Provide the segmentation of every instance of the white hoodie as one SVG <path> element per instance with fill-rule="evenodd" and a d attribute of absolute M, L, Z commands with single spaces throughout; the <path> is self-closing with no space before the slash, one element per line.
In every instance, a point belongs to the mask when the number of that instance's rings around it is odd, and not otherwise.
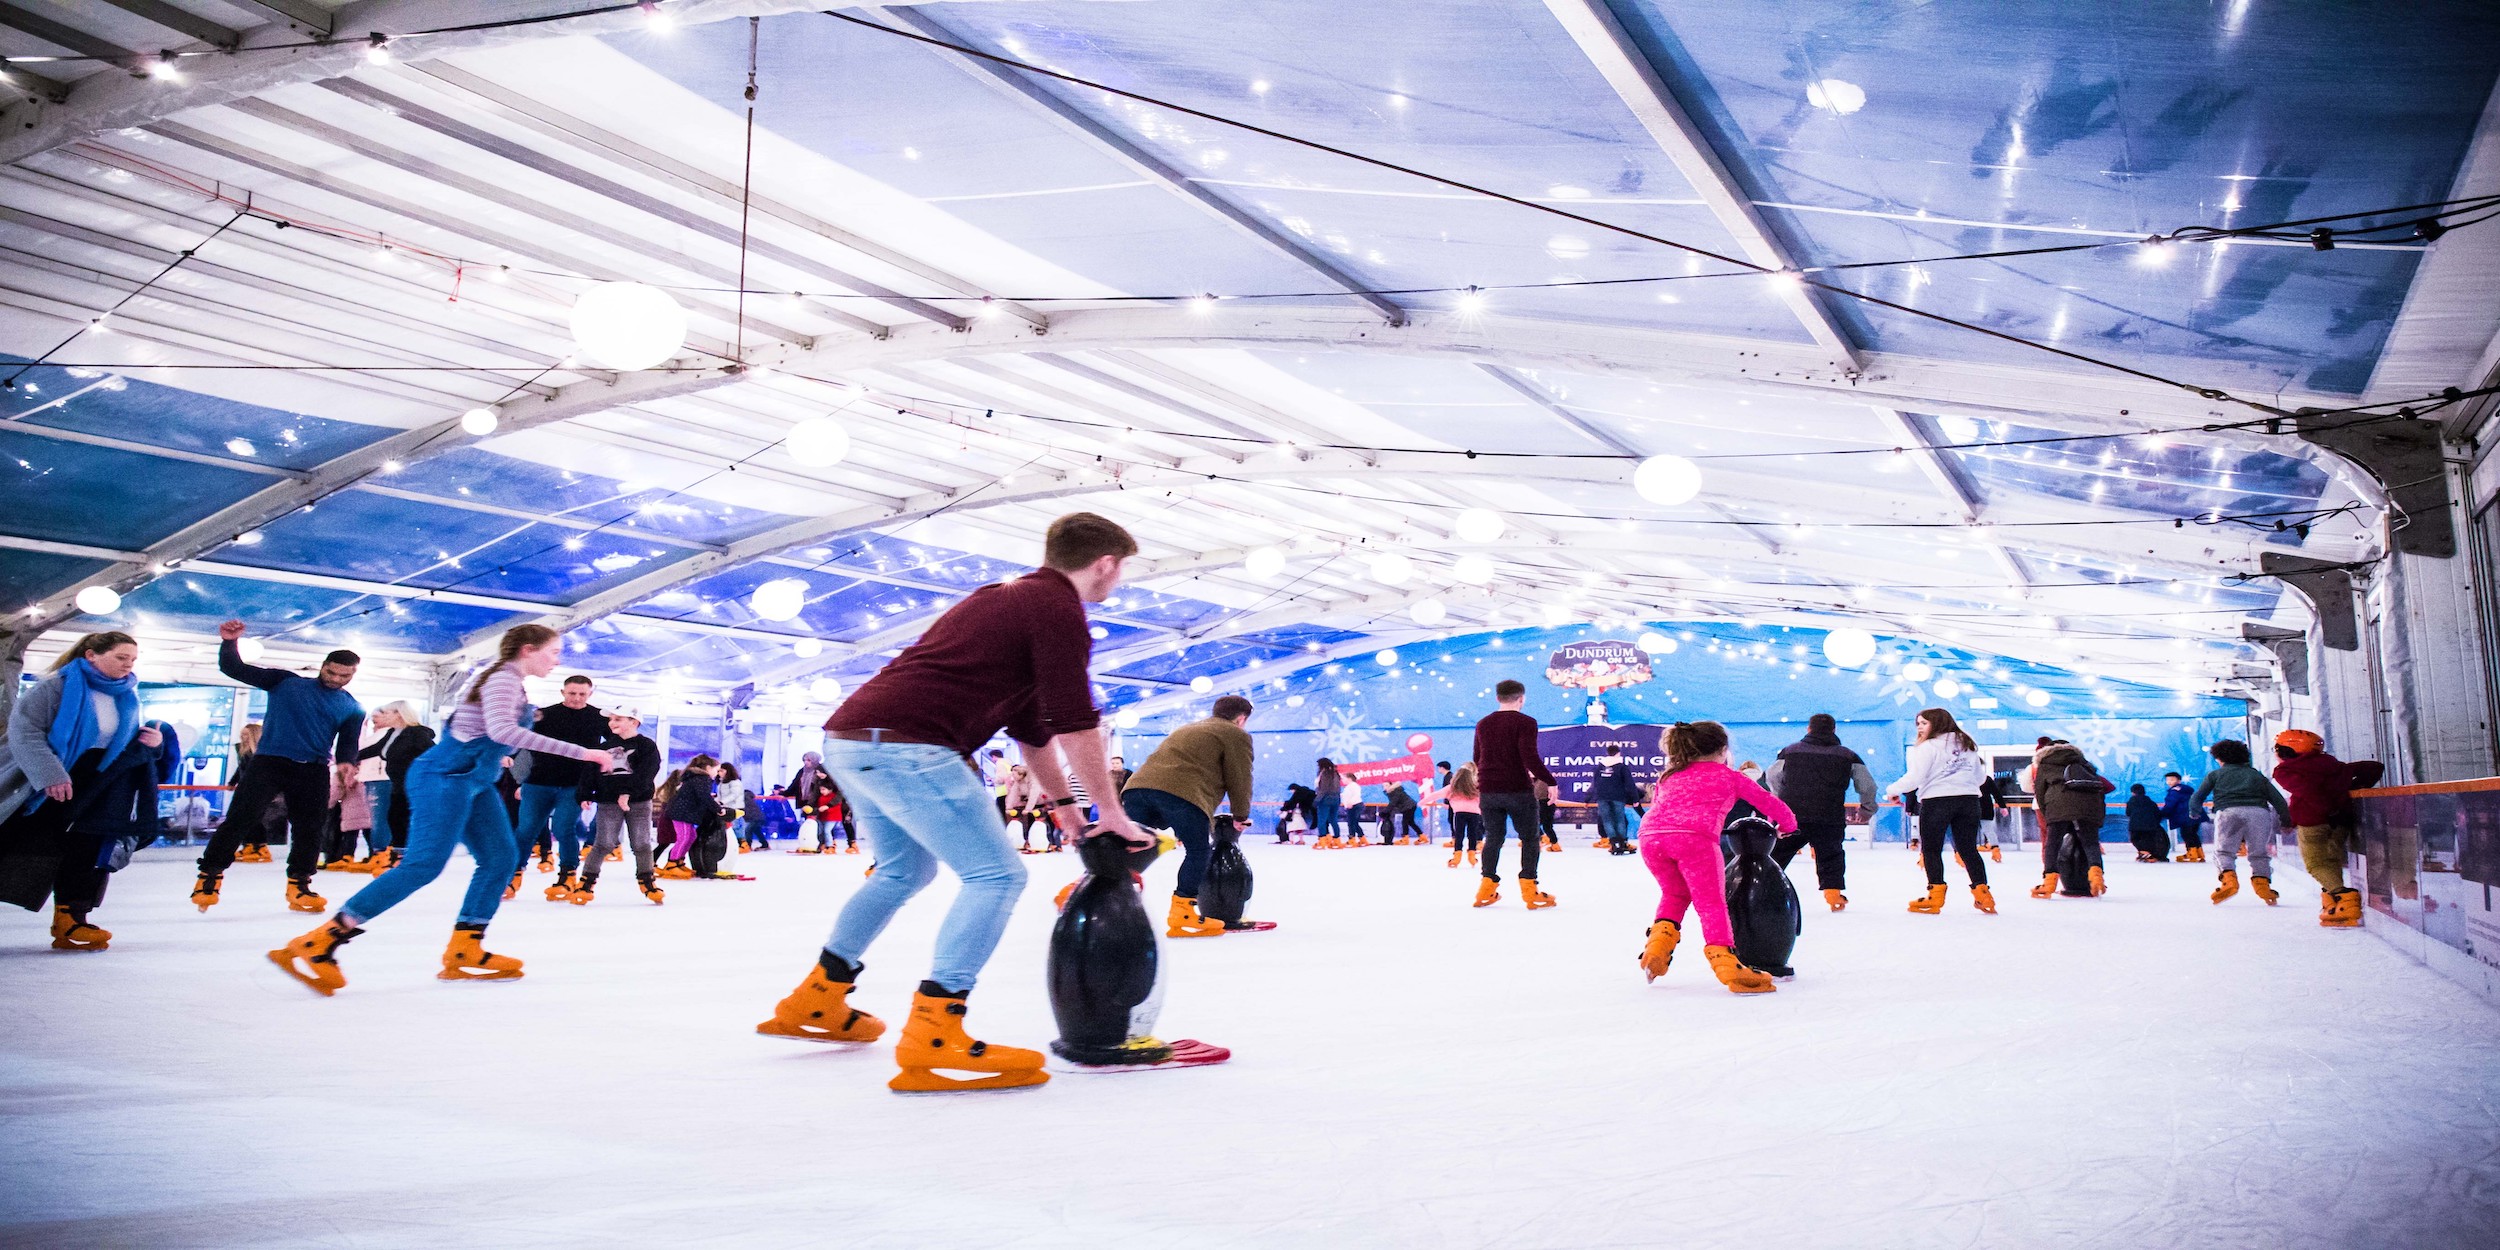
<path fill-rule="evenodd" d="M 1987 776 L 1985 760 L 1978 752 L 1963 750 L 1959 736 L 1948 733 L 1912 745 L 1909 750 L 1905 775 L 1886 788 L 1886 796 L 1915 791 L 1922 800 L 1961 796 L 1976 796 Z"/>

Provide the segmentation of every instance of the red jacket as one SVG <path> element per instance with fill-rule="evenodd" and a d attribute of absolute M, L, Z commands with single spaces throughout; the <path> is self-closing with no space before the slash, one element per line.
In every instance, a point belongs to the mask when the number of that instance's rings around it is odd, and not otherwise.
<path fill-rule="evenodd" d="M 2271 775 L 2287 794 L 2291 824 L 2297 826 L 2315 826 L 2335 823 L 2350 805 L 2350 767 L 2330 754 L 2320 751 L 2279 762 Z"/>

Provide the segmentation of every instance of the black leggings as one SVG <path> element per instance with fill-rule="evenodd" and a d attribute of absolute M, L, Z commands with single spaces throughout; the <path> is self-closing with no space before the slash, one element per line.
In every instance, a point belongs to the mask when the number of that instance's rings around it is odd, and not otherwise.
<path fill-rule="evenodd" d="M 1452 811 L 1452 821 L 1454 850 L 1465 851 L 1480 848 L 1484 837 L 1484 821 L 1480 812 Z"/>
<path fill-rule="evenodd" d="M 1977 836 L 1980 820 L 1980 797 L 1975 795 L 1926 798 L 1920 800 L 1919 827 L 1922 856 L 1929 885 L 1944 885 L 1943 844 L 1948 833 L 1973 886 L 1988 884 L 1984 861 L 1978 849 Z"/>

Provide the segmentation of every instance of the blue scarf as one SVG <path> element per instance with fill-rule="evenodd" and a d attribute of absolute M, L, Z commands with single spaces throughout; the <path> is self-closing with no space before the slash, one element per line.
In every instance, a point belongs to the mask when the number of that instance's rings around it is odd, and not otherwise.
<path fill-rule="evenodd" d="M 72 768 L 89 750 L 104 747 L 103 761 L 108 764 L 119 756 L 141 728 L 135 672 L 117 681 L 104 677 L 89 661 L 81 657 L 62 669 L 62 700 L 47 736 L 49 746 L 65 768 Z M 118 723 L 109 741 L 102 735 L 92 696 L 97 692 L 110 696 L 119 711 Z M 39 789 L 28 800 L 25 810 L 33 810 L 45 800 Z"/>

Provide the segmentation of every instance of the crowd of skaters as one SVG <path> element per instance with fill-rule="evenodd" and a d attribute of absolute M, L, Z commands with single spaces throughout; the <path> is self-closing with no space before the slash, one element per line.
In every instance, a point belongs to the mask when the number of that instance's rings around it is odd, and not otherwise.
<path fill-rule="evenodd" d="M 962 881 L 898 1043 L 896 1090 L 999 1088 L 1043 1082 L 1039 1052 L 975 1041 L 966 1030 L 969 997 L 1028 875 L 1019 858 L 1105 837 L 1145 852 L 1167 833 L 1183 855 L 1164 930 L 1171 937 L 1215 937 L 1273 926 L 1211 919 L 1197 906 L 1215 830 L 1251 811 L 1253 703 L 1232 695 L 1166 737 L 1135 772 L 1115 754 L 1091 696 L 1085 604 L 1111 595 L 1137 543 L 1113 521 L 1079 512 L 1051 525 L 1040 569 L 967 596 L 839 708 L 781 793 L 801 818 L 800 852 L 870 849 L 875 861 L 804 978 L 757 1031 L 812 1041 L 872 1042 L 885 1024 L 850 1001 L 877 935 L 945 867 Z M 349 692 L 360 658 L 337 650 L 311 676 L 251 665 L 240 657 L 241 621 L 221 627 L 220 670 L 267 695 L 267 715 L 243 748 L 227 815 L 202 853 L 192 899 L 204 911 L 220 902 L 223 876 L 281 813 L 289 833 L 285 905 L 327 917 L 269 958 L 325 996 L 345 987 L 339 950 L 446 867 L 456 844 L 475 861 L 438 974 L 448 980 L 519 978 L 523 964 L 483 942 L 499 904 L 517 894 L 536 849 L 551 901 L 588 905 L 605 865 L 631 854 L 641 894 L 658 904 L 661 878 L 720 876 L 727 845 L 763 846 L 758 799 L 731 762 L 703 755 L 661 778 L 662 755 L 631 709 L 596 707 L 591 678 L 565 677 L 557 704 L 531 707 L 523 681 L 552 675 L 563 649 L 557 630 L 529 624 L 506 631 L 494 660 L 465 685 L 438 735 L 402 703 L 365 712 Z M 1766 769 L 1732 763 L 1726 728 L 1702 719 L 1664 731 L 1665 769 L 1641 778 L 1616 747 L 1601 764 L 1588 800 L 1607 850 L 1641 856 L 1661 889 L 1638 959 L 1651 980 L 1668 971 L 1689 915 L 1699 916 L 1706 963 L 1732 993 L 1771 993 L 1775 977 L 1735 957 L 1722 881 L 1730 820 L 1752 814 L 1776 827 L 1779 864 L 1810 848 L 1828 907 L 1847 907 L 1845 832 L 1890 798 L 1912 811 L 1928 889 L 1909 909 L 1936 915 L 1947 898 L 1945 848 L 1959 860 L 1978 911 L 1995 913 L 1979 831 L 2007 796 L 1971 738 L 1944 708 L 1921 710 L 1904 774 L 1883 789 L 1823 714 Z M 15 706 L 0 769 L 0 898 L 54 911 L 56 949 L 103 951 L 112 937 L 92 921 L 111 871 L 154 831 L 155 789 L 180 756 L 168 726 L 139 721 L 131 637 L 106 631 L 79 639 Z M 2158 800 L 2137 786 L 2124 805 L 2140 859 L 2167 859 L 2171 834 L 2201 863 L 2210 810 L 2220 902 L 2237 895 L 2243 853 L 2255 894 L 2273 904 L 2271 848 L 2288 827 L 2321 891 L 2321 924 L 2358 925 L 2359 895 L 2343 883 L 2352 790 L 2376 781 L 2376 765 L 2338 762 L 2313 733 L 2280 735 L 2272 775 L 2256 772 L 2246 743 L 2214 743 L 2215 767 L 2194 787 L 2173 773 Z M 1450 865 L 1476 869 L 1475 907 L 1501 902 L 1504 851 L 1516 845 L 1516 897 L 1531 912 L 1559 906 L 1539 882 L 1543 854 L 1555 850 L 1559 783 L 1541 758 L 1523 683 L 1503 680 L 1458 766 L 1443 762 L 1419 794 L 1394 785 L 1378 825 L 1383 844 L 1428 843 L 1419 813 L 1448 814 Z M 2073 743 L 2042 738 L 2024 786 L 2042 829 L 2044 899 L 2081 865 L 2091 895 L 2106 890 L 2098 838 L 2113 787 Z M 1289 785 L 1277 833 L 1312 830 L 1323 845 L 1364 844 L 1336 764 L 1320 759 L 1311 785 Z M 324 867 L 371 877 L 335 908 L 313 888 Z M 1171 1049 L 1144 1037 L 1132 1047 L 1143 1063 Z M 986 745 L 1004 732 L 1021 758 Z"/>

